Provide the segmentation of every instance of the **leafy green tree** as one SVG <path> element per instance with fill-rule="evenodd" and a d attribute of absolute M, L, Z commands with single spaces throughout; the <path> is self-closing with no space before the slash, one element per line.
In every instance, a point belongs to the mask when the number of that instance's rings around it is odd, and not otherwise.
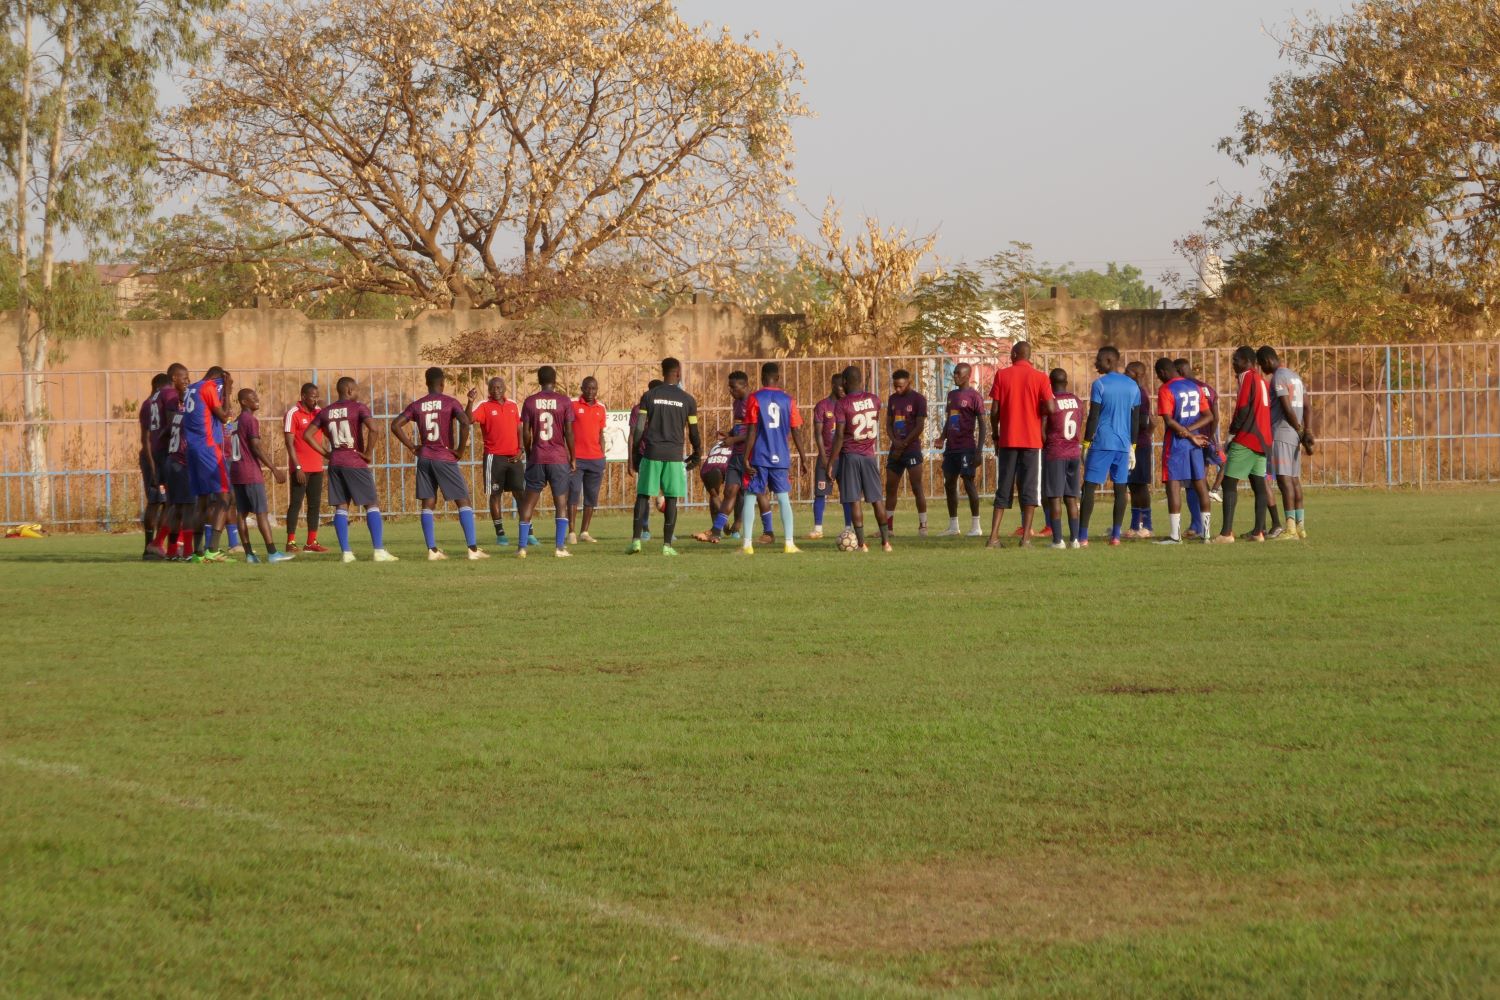
<path fill-rule="evenodd" d="M 1222 140 L 1219 147 L 1241 165 L 1259 166 L 1263 189 L 1259 196 L 1225 195 L 1208 215 L 1206 232 L 1184 241 L 1191 253 L 1211 248 L 1225 258 L 1224 308 L 1266 316 L 1295 336 L 1315 327 L 1344 339 L 1422 335 L 1442 323 L 1443 313 L 1492 312 L 1500 283 L 1500 8 L 1493 0 L 1362 0 L 1334 19 L 1293 20 L 1284 32 L 1281 51 L 1293 67 L 1272 82 L 1264 110 L 1246 110 L 1235 134 Z"/>
<path fill-rule="evenodd" d="M 18 317 L 16 335 L 22 365 L 24 446 L 34 513 L 40 517 L 51 507 L 45 434 L 47 368 L 60 341 L 98 329 L 80 318 L 71 269 L 58 267 L 58 239 L 64 232 L 78 235 L 91 249 L 118 238 L 152 208 L 146 177 L 156 159 L 149 133 L 156 111 L 155 75 L 178 58 L 197 52 L 193 20 L 212 0 L 16 0 L 0 8 L 0 68 L 5 85 L 0 91 L 0 183 L 11 197 L 14 284 Z"/>
<path fill-rule="evenodd" d="M 904 328 L 911 344 L 919 350 L 929 351 L 954 342 L 972 342 L 986 335 L 989 328 L 984 313 L 991 308 L 992 296 L 983 275 L 977 270 L 961 264 L 951 269 L 930 274 L 920 279 L 908 302 L 916 315 Z"/>
<path fill-rule="evenodd" d="M 1064 287 L 1072 298 L 1095 300 L 1106 308 L 1143 309 L 1155 309 L 1161 306 L 1163 298 L 1161 291 L 1145 282 L 1142 270 L 1134 265 L 1109 262 L 1103 272 L 1094 269 L 1074 270 L 1072 263 L 1058 267 L 1044 265 L 1036 270 L 1038 289 L 1043 295 L 1052 286 Z"/>
<path fill-rule="evenodd" d="M 131 319 L 216 319 L 232 308 L 253 308 L 262 297 L 275 306 L 297 308 L 311 318 L 394 318 L 421 306 L 408 299 L 347 286 L 336 279 L 350 264 L 349 256 L 333 241 L 293 237 L 277 229 L 252 205 L 240 198 L 211 201 L 206 208 L 160 220 L 144 230 L 131 256 L 147 279 L 142 297 L 130 310 Z"/>

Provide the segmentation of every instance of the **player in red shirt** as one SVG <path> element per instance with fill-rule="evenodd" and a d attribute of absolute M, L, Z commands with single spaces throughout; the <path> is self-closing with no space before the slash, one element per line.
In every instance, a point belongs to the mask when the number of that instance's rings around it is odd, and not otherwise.
<path fill-rule="evenodd" d="M 484 446 L 485 479 L 496 544 L 503 547 L 509 544 L 503 520 L 503 501 L 507 493 L 511 494 L 518 516 L 525 489 L 524 481 L 525 461 L 521 450 L 520 405 L 506 397 L 506 385 L 503 379 L 497 376 L 489 379 L 487 386 L 488 398 L 478 403 L 478 387 L 471 388 L 467 396 L 473 422 L 479 429 Z"/>
<path fill-rule="evenodd" d="M 580 396 L 574 403 L 575 468 L 570 478 L 568 503 L 570 530 L 568 540 L 571 545 L 580 541 L 590 543 L 598 541 L 588 532 L 597 503 L 606 467 L 604 443 L 608 409 L 598 401 L 598 383 L 596 377 L 590 376 L 581 381 Z"/>
<path fill-rule="evenodd" d="M 1000 548 L 999 532 L 1003 514 L 1012 504 L 1015 493 L 1019 491 L 1022 509 L 1021 547 L 1029 547 L 1035 509 L 1041 505 L 1043 428 L 1043 419 L 1057 410 L 1049 377 L 1030 364 L 1031 345 L 1020 340 L 1011 349 L 1011 366 L 996 372 L 991 389 L 991 421 L 997 453 L 997 488 L 988 547 Z"/>
<path fill-rule="evenodd" d="M 297 523 L 305 499 L 307 506 L 307 537 L 303 552 L 320 554 L 329 551 L 317 542 L 324 488 L 325 468 L 324 457 L 318 449 L 304 440 L 304 431 L 316 421 L 321 408 L 320 388 L 316 383 L 308 382 L 301 385 L 299 401 L 287 410 L 283 418 L 283 434 L 288 461 L 289 503 L 286 518 L 286 552 L 297 553 Z"/>
<path fill-rule="evenodd" d="M 1239 380 L 1235 411 L 1229 428 L 1231 443 L 1228 449 L 1224 481 L 1223 526 L 1220 534 L 1210 540 L 1221 543 L 1234 543 L 1233 522 L 1237 500 L 1236 490 L 1240 479 L 1248 478 L 1255 496 L 1255 526 L 1248 539 L 1257 542 L 1264 541 L 1269 498 L 1265 479 L 1268 453 L 1272 438 L 1269 391 L 1265 380 L 1257 368 L 1255 350 L 1248 346 L 1239 346 L 1232 357 L 1232 366 Z"/>

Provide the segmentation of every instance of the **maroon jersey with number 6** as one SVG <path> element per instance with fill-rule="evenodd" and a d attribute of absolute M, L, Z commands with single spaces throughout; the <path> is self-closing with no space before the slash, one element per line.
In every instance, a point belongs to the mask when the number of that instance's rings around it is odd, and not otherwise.
<path fill-rule="evenodd" d="M 322 409 L 313 422 L 324 433 L 331 447 L 329 465 L 334 467 L 357 468 L 369 468 L 368 463 L 358 448 L 363 426 L 374 423 L 372 415 L 364 403 L 354 400 L 339 400 Z"/>
<path fill-rule="evenodd" d="M 858 454 L 871 456 L 875 454 L 882 408 L 881 400 L 871 392 L 862 392 L 845 396 L 839 403 L 837 410 L 837 423 L 844 426 L 844 437 L 840 453 Z"/>
<path fill-rule="evenodd" d="M 1081 441 L 1085 420 L 1082 402 L 1073 393 L 1063 392 L 1055 395 L 1057 410 L 1046 417 L 1044 455 L 1045 459 L 1075 459 L 1081 457 Z"/>
<path fill-rule="evenodd" d="M 457 455 L 453 448 L 453 425 L 464 407 L 453 397 L 438 392 L 424 396 L 410 403 L 401 414 L 416 425 L 419 440 L 418 457 L 434 461 L 457 462 Z"/>

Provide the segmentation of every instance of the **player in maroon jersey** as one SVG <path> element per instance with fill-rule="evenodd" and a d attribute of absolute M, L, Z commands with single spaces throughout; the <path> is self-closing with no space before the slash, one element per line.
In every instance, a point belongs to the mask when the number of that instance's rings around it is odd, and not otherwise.
<path fill-rule="evenodd" d="M 226 447 L 231 487 L 235 500 L 235 516 L 248 564 L 260 563 L 247 527 L 247 517 L 252 514 L 267 550 L 267 562 L 274 564 L 295 558 L 291 553 L 278 552 L 272 536 L 262 467 L 271 469 L 277 484 L 285 483 L 286 475 L 280 468 L 274 467 L 262 447 L 257 414 L 260 407 L 258 392 L 246 386 L 237 393 L 240 411 L 233 424 L 226 428 Z"/>
<path fill-rule="evenodd" d="M 1053 368 L 1048 375 L 1057 408 L 1045 417 L 1043 459 L 1043 493 L 1047 521 L 1051 532 L 1053 549 L 1065 549 L 1068 544 L 1063 541 L 1061 520 L 1064 503 L 1068 514 L 1069 540 L 1074 548 L 1080 548 L 1080 517 L 1082 437 L 1086 420 L 1082 401 L 1068 390 L 1068 376 L 1063 368 Z"/>
<path fill-rule="evenodd" d="M 814 540 L 823 538 L 823 523 L 826 501 L 834 490 L 834 475 L 828 462 L 836 426 L 836 413 L 838 401 L 845 395 L 841 373 L 835 373 L 830 379 L 830 394 L 813 405 L 814 442 L 817 450 L 814 477 L 814 501 L 813 505 L 814 527 L 807 537 Z M 846 505 L 845 528 L 853 524 L 848 515 Z"/>
<path fill-rule="evenodd" d="M 427 394 L 409 404 L 390 426 L 393 434 L 416 458 L 416 495 L 422 505 L 421 522 L 430 562 L 448 558 L 437 546 L 435 516 L 438 492 L 456 505 L 470 560 L 490 558 L 479 547 L 468 485 L 460 468 L 458 456 L 466 452 L 472 419 L 466 408 L 455 398 L 444 393 L 446 381 L 444 371 L 435 365 L 424 372 Z M 406 427 L 415 423 L 421 436 L 420 444 L 413 440 Z M 454 424 L 458 427 L 456 445 L 454 441 Z"/>
<path fill-rule="evenodd" d="M 370 465 L 375 443 L 374 419 L 367 406 L 359 400 L 359 386 L 354 378 L 345 375 L 336 382 L 337 399 L 319 412 L 316 418 L 304 429 L 303 439 L 327 459 L 329 503 L 336 508 L 333 521 L 344 564 L 357 561 L 349 541 L 349 506 L 364 506 L 373 548 L 372 559 L 376 562 L 393 562 L 399 559 L 383 547 L 383 516 L 379 508 L 374 475 Z"/>
<path fill-rule="evenodd" d="M 556 390 L 556 370 L 551 366 L 543 366 L 536 372 L 540 390 L 526 398 L 521 411 L 523 441 L 527 457 L 525 480 L 524 508 L 520 514 L 520 531 L 517 557 L 526 558 L 532 517 L 539 504 L 542 490 L 550 486 L 555 508 L 555 556 L 568 558 L 571 554 L 566 547 L 569 522 L 567 516 L 568 488 L 575 466 L 575 447 L 573 433 L 575 414 L 571 398 Z"/>
<path fill-rule="evenodd" d="M 875 456 L 882 407 L 878 397 L 864 390 L 863 372 L 851 365 L 843 373 L 846 395 L 839 401 L 836 418 L 836 430 L 830 453 L 830 464 L 838 470 L 839 493 L 842 500 L 853 505 L 853 528 L 861 551 L 868 551 L 864 533 L 863 504 L 870 504 L 877 520 L 884 552 L 891 552 L 879 463 Z"/>
<path fill-rule="evenodd" d="M 886 425 L 890 440 L 886 466 L 885 494 L 888 525 L 894 533 L 894 513 L 899 497 L 899 488 L 903 476 L 909 482 L 918 516 L 918 535 L 925 537 L 927 533 L 927 507 L 923 477 L 923 455 L 922 436 L 926 426 L 927 412 L 927 398 L 913 388 L 911 374 L 901 369 L 892 373 L 892 392 L 886 404 Z"/>
<path fill-rule="evenodd" d="M 960 535 L 958 515 L 958 483 L 961 478 L 971 511 L 970 537 L 982 536 L 979 495 L 975 483 L 975 477 L 981 465 L 986 421 L 983 419 L 986 407 L 983 395 L 971 386 L 972 368 L 968 363 L 959 363 L 953 370 L 954 389 L 948 393 L 942 427 L 934 444 L 934 449 L 942 449 L 942 466 L 949 521 L 945 536 Z"/>

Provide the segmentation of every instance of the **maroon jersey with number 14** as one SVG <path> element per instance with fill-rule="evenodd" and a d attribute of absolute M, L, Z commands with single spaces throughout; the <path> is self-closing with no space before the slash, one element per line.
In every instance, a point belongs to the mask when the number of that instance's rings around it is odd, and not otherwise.
<path fill-rule="evenodd" d="M 332 467 L 359 468 L 368 468 L 368 463 L 358 448 L 363 426 L 373 423 L 373 417 L 366 405 L 356 400 L 339 400 L 322 409 L 313 422 L 325 434 L 331 448 L 328 464 Z"/>
<path fill-rule="evenodd" d="M 1075 459 L 1081 457 L 1081 437 L 1085 420 L 1082 402 L 1072 393 L 1063 392 L 1055 395 L 1057 410 L 1046 417 L 1044 459 Z"/>

